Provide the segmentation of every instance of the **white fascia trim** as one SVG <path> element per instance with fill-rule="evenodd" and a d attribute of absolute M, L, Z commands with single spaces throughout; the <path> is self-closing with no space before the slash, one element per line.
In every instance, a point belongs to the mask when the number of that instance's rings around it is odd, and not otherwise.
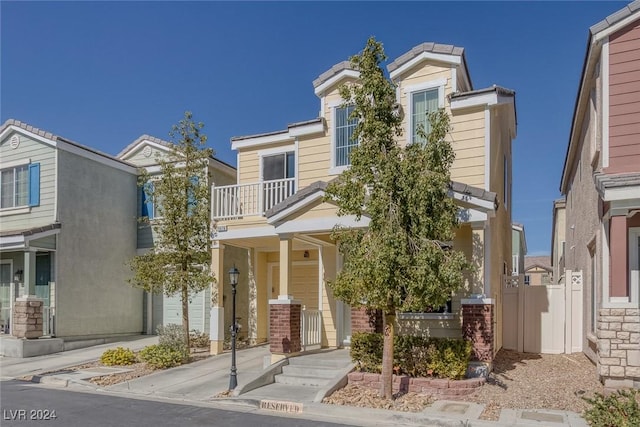
<path fill-rule="evenodd" d="M 225 232 L 218 232 L 214 242 L 219 242 L 234 239 L 248 238 L 259 237 L 276 237 L 277 233 L 275 232 L 275 228 L 271 226 L 265 226 L 261 227 L 256 227 L 237 229 L 231 229 Z"/>
<path fill-rule="evenodd" d="M 598 33 L 595 34 L 592 38 L 592 43 L 597 42 L 601 40 L 606 39 L 612 34 L 632 23 L 638 19 L 638 13 L 632 13 L 632 14 L 615 24 L 614 24 Z"/>
<path fill-rule="evenodd" d="M 167 152 L 167 153 L 171 151 L 168 147 L 149 140 L 148 139 L 144 139 L 124 153 L 117 157 L 124 160 L 132 154 L 137 151 L 144 145 L 149 145 L 162 151 Z"/>
<path fill-rule="evenodd" d="M 316 134 L 324 132 L 324 124 L 321 120 L 320 122 L 297 126 L 290 128 L 288 132 L 290 137 L 294 137 L 310 135 Z"/>
<path fill-rule="evenodd" d="M 279 234 L 311 232 L 330 232 L 336 226 L 352 228 L 364 228 L 369 226 L 370 219 L 366 217 L 362 217 L 358 222 L 355 216 L 351 215 L 341 217 L 331 217 L 315 219 L 288 221 L 279 226 L 275 227 L 275 231 Z"/>
<path fill-rule="evenodd" d="M 488 217 L 487 213 L 474 209 L 468 208 L 459 208 L 457 214 L 460 224 L 464 224 L 477 223 L 487 221 Z"/>
<path fill-rule="evenodd" d="M 6 236 L 0 237 L 0 246 L 3 250 L 5 245 L 14 245 L 12 246 L 19 245 L 24 246 L 25 242 L 25 236 L 21 235 L 15 235 L 13 236 Z"/>
<path fill-rule="evenodd" d="M 295 152 L 296 148 L 296 145 L 294 141 L 294 144 L 290 144 L 285 146 L 276 147 L 257 151 L 257 156 L 260 157 L 268 156 L 277 154 L 281 154 L 293 151 Z"/>
<path fill-rule="evenodd" d="M 445 86 L 447 82 L 447 78 L 442 78 L 440 79 L 434 80 L 420 83 L 403 87 L 403 92 L 406 94 L 413 92 L 419 91 L 436 88 L 443 86 Z M 442 100 L 442 105 L 444 102 L 444 97 Z M 440 98 L 439 103 L 440 105 Z"/>
<path fill-rule="evenodd" d="M 31 241 L 50 236 L 51 235 L 56 235 L 60 233 L 60 229 L 59 228 L 57 229 L 49 230 L 24 237 L 25 242 L 27 243 Z"/>
<path fill-rule="evenodd" d="M 465 194 L 454 191 L 449 190 L 448 195 L 458 201 L 463 205 L 471 205 L 473 208 L 483 212 L 495 212 L 495 207 L 494 203 L 489 201 Z"/>
<path fill-rule="evenodd" d="M 273 224 L 304 208 L 315 201 L 320 200 L 325 196 L 325 191 L 319 191 L 299 201 L 293 205 L 282 211 L 274 215 L 267 219 L 268 224 Z"/>
<path fill-rule="evenodd" d="M 506 104 L 514 104 L 514 98 L 510 96 L 499 95 L 493 91 L 489 93 L 476 95 L 470 95 L 462 97 L 458 97 L 451 100 L 450 104 L 452 110 L 481 106 L 485 105 L 488 106 L 492 106 Z"/>
<path fill-rule="evenodd" d="M 390 73 L 389 75 L 392 80 L 407 70 L 413 67 L 419 63 L 425 60 L 429 60 L 447 63 L 448 64 L 460 65 L 462 61 L 460 56 L 457 55 L 441 54 L 429 52 L 423 52 L 411 60 L 407 62 Z"/>
<path fill-rule="evenodd" d="M 32 139 L 45 143 L 47 145 L 75 154 L 84 158 L 90 159 L 102 164 L 109 166 L 122 171 L 137 175 L 137 168 L 124 164 L 117 160 L 106 157 L 95 153 L 87 149 L 81 148 L 75 145 L 70 144 L 60 140 L 52 140 L 11 124 L 0 135 L 0 139 L 2 139 L 12 131 L 25 135 Z"/>
<path fill-rule="evenodd" d="M 289 135 L 289 131 L 282 131 L 282 132 L 272 135 L 253 137 L 237 141 L 232 141 L 231 148 L 234 150 L 256 146 L 261 145 L 283 142 L 289 142 L 293 140 L 293 137 Z"/>
<path fill-rule="evenodd" d="M 359 78 L 361 74 L 357 71 L 353 70 L 342 70 L 342 71 L 321 84 L 313 90 L 316 96 L 322 96 L 325 90 L 332 86 L 342 79 L 346 77 Z"/>
<path fill-rule="evenodd" d="M 491 167 L 491 111 L 487 105 L 484 112 L 484 149 L 484 189 L 489 192 L 490 189 Z"/>
<path fill-rule="evenodd" d="M 615 188 L 605 189 L 602 197 L 604 201 L 619 201 L 636 199 L 640 199 L 640 185 L 633 186 L 621 187 Z"/>
<path fill-rule="evenodd" d="M 609 167 L 609 88 L 609 82 L 610 78 L 609 73 L 609 42 L 608 37 L 604 39 L 601 52 L 601 62 L 602 72 L 601 74 L 602 78 L 602 162 L 603 168 Z"/>
<path fill-rule="evenodd" d="M 456 93 L 457 91 L 457 66 L 452 66 L 451 69 L 451 91 L 452 93 Z"/>

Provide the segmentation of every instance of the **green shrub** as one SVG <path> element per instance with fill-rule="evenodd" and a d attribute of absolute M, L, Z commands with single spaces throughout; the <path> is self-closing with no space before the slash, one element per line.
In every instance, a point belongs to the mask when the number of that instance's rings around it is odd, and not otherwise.
<path fill-rule="evenodd" d="M 209 347 L 210 343 L 210 339 L 209 334 L 203 332 L 199 332 L 196 330 L 192 330 L 190 333 L 190 346 L 193 348 L 198 348 Z"/>
<path fill-rule="evenodd" d="M 471 343 L 463 340 L 434 338 L 415 336 L 401 335 L 394 338 L 394 371 L 398 374 L 404 374 L 414 377 L 424 377 L 431 376 L 454 379 L 463 378 L 466 372 L 472 349 Z M 351 348 L 351 357 L 359 371 L 380 373 L 382 364 L 383 340 L 382 334 L 376 333 L 356 333 L 352 335 Z"/>
<path fill-rule="evenodd" d="M 169 324 L 165 326 L 158 326 L 157 331 L 159 338 L 159 345 L 170 349 L 183 355 L 183 359 L 189 356 L 189 350 L 186 345 L 185 335 L 181 325 L 173 324 Z"/>
<path fill-rule="evenodd" d="M 597 392 L 594 398 L 584 398 L 591 406 L 585 412 L 585 418 L 591 427 L 631 427 L 640 426 L 640 407 L 639 403 L 640 397 L 640 392 L 636 390 L 630 390 L 628 391 L 620 390 L 613 394 L 605 396 Z"/>
<path fill-rule="evenodd" d="M 176 350 L 164 345 L 156 344 L 145 347 L 140 353 L 140 358 L 150 366 L 156 369 L 164 369 L 180 365 L 185 361 L 185 356 L 183 352 Z"/>
<path fill-rule="evenodd" d="M 101 363 L 108 366 L 119 365 L 130 365 L 136 363 L 137 359 L 133 351 L 127 348 L 119 347 L 115 349 L 109 349 L 104 352 L 101 357 Z"/>

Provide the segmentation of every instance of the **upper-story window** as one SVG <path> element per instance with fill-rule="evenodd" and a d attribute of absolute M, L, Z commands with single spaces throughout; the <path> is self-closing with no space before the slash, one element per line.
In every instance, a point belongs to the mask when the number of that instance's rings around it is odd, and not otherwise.
<path fill-rule="evenodd" d="M 439 107 L 439 88 L 414 92 L 411 95 L 411 107 L 412 111 L 411 116 L 411 126 L 412 132 L 411 134 L 413 143 L 426 143 L 426 138 L 420 137 L 418 134 L 418 130 L 421 124 L 422 125 L 426 134 L 430 134 L 431 128 L 427 114 L 437 111 Z"/>
<path fill-rule="evenodd" d="M 289 178 L 295 178 L 295 151 L 290 151 L 288 152 L 265 156 L 262 157 L 262 175 L 263 181 L 279 180 Z"/>
<path fill-rule="evenodd" d="M 0 171 L 0 209 L 36 206 L 39 204 L 39 187 L 40 163 L 29 164 L 27 163 L 5 168 Z"/>
<path fill-rule="evenodd" d="M 354 109 L 353 105 L 335 108 L 335 166 L 338 167 L 350 165 L 350 156 L 352 149 L 358 145 L 358 142 L 353 140 L 353 134 L 357 124 L 357 119 L 351 119 L 350 117 Z"/>
<path fill-rule="evenodd" d="M 141 196 L 142 200 L 141 207 L 141 216 L 150 219 L 158 219 L 163 217 L 162 206 L 163 205 L 161 196 L 154 194 L 154 186 L 153 182 L 147 182 L 141 190 Z M 153 194 L 153 196 L 149 195 Z"/>

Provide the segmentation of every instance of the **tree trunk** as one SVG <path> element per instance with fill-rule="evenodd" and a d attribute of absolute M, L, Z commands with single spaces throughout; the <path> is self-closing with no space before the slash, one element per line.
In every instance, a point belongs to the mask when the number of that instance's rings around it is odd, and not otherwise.
<path fill-rule="evenodd" d="M 189 306 L 188 289 L 186 285 L 183 285 L 181 293 L 182 311 L 182 320 L 183 330 L 185 337 L 185 342 L 187 351 L 190 351 L 189 320 L 189 311 L 188 313 Z"/>
<path fill-rule="evenodd" d="M 395 313 L 384 312 L 384 334 L 383 349 L 382 372 L 380 396 L 387 399 L 392 399 L 393 393 L 392 383 L 393 379 L 393 353 L 395 329 Z"/>

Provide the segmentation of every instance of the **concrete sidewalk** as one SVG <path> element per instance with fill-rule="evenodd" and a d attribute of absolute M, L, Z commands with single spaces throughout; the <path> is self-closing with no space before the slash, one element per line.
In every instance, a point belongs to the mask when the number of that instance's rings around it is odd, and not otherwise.
<path fill-rule="evenodd" d="M 156 372 L 150 375 L 111 386 L 99 387 L 74 374 L 65 371 L 43 376 L 49 385 L 66 386 L 69 390 L 94 393 L 108 393 L 128 398 L 154 400 L 200 406 L 209 406 L 223 409 L 257 413 L 265 415 L 294 417 L 363 426 L 384 425 L 457 426 L 496 427 L 500 426 L 539 427 L 544 426 L 569 427 L 587 427 L 586 422 L 576 414 L 564 411 L 542 410 L 515 410 L 503 409 L 498 422 L 478 420 L 483 407 L 468 402 L 438 401 L 422 412 L 414 413 L 304 402 L 297 396 L 269 396 L 274 400 L 282 403 L 283 408 L 295 407 L 297 414 L 261 409 L 261 399 L 241 395 L 233 398 L 215 397 L 229 389 L 230 352 L 207 359 L 170 369 Z M 3 379 L 52 371 L 98 359 L 105 349 L 121 346 L 137 349 L 156 342 L 158 337 L 146 337 L 132 341 L 114 343 L 30 359 L 0 359 L 0 371 Z M 237 351 L 238 386 L 262 374 L 264 357 L 270 354 L 267 346 L 258 346 Z"/>

